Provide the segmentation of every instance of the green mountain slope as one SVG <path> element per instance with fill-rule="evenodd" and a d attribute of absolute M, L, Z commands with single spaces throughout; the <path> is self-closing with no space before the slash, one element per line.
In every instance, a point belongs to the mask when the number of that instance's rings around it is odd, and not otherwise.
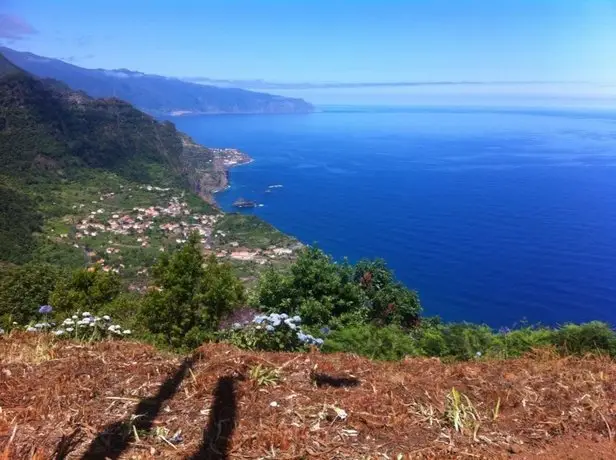
<path fill-rule="evenodd" d="M 72 91 L 62 84 L 54 81 L 40 80 L 17 68 L 0 55 L 0 200 L 0 237 L 2 241 L 0 259 L 19 263 L 28 257 L 34 243 L 31 236 L 41 225 L 40 209 L 48 216 L 57 204 L 51 192 L 66 182 L 75 181 L 100 173 L 112 173 L 125 180 L 181 189 L 191 189 L 207 199 L 212 191 L 226 185 L 226 177 L 222 162 L 212 151 L 196 144 L 187 136 L 178 132 L 172 123 L 160 122 L 118 99 L 93 99 L 82 93 Z"/>

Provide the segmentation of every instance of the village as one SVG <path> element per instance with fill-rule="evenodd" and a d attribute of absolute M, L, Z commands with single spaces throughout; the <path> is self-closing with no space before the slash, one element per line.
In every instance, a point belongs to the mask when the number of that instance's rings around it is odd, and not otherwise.
<path fill-rule="evenodd" d="M 86 210 L 87 214 L 72 218 L 70 231 L 59 235 L 60 240 L 71 244 L 76 248 L 82 249 L 91 264 L 98 264 L 106 272 L 121 273 L 129 269 L 139 276 L 147 274 L 149 264 L 135 268 L 135 261 L 153 261 L 158 253 L 162 253 L 186 242 L 192 233 L 198 233 L 205 254 L 213 254 L 220 259 L 242 263 L 265 265 L 270 262 L 291 260 L 295 251 L 303 246 L 296 242 L 291 245 L 271 245 L 257 247 L 235 239 L 233 232 L 218 229 L 217 224 L 234 216 L 217 210 L 210 214 L 193 211 L 182 193 L 175 194 L 171 189 L 147 185 L 138 186 L 140 193 L 152 194 L 152 201 L 159 205 L 137 206 L 127 209 L 118 209 L 121 194 L 135 193 L 130 189 L 100 194 L 99 199 L 72 206 L 76 213 Z M 129 253 L 132 264 L 124 257 Z"/>

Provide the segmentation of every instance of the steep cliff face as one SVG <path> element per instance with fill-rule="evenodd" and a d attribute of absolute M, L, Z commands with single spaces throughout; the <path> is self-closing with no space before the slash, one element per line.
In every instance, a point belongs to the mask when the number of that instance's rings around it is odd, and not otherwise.
<path fill-rule="evenodd" d="M 191 189 L 208 202 L 214 203 L 213 193 L 227 187 L 228 183 L 228 175 L 224 163 L 223 158 L 220 153 L 195 143 L 189 136 L 181 133 L 182 151 L 180 158 L 182 162 L 184 171 L 187 176 Z"/>

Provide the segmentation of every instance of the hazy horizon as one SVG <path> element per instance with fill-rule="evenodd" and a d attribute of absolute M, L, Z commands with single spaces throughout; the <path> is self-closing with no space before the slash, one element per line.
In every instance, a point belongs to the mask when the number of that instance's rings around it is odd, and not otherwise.
<path fill-rule="evenodd" d="M 41 0 L 0 0 L 0 45 L 60 60 L 85 68 L 124 69 L 218 86 L 242 88 L 302 98 L 316 104 L 448 104 L 608 106 L 616 102 L 616 60 L 609 57 L 616 55 L 616 2 L 612 0 L 592 0 L 585 2 L 506 0 L 499 2 L 476 0 L 417 2 L 359 0 L 352 3 L 320 0 L 304 2 L 230 0 L 226 2 L 182 0 L 174 3 L 158 0 L 125 2 L 116 0 L 82 2 L 74 0 L 53 3 Z"/>

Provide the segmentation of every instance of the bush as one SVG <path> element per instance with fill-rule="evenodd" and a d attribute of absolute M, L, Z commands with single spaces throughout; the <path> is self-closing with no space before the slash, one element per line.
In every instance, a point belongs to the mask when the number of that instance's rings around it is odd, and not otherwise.
<path fill-rule="evenodd" d="M 505 358 L 518 357 L 534 349 L 547 347 L 552 345 L 554 332 L 551 329 L 542 327 L 523 327 L 522 329 L 506 330 L 500 333 L 500 348 L 490 353 L 493 357 Z"/>
<path fill-rule="evenodd" d="M 255 306 L 269 312 L 284 310 L 301 316 L 308 325 L 318 327 L 327 325 L 337 329 L 371 322 L 381 325 L 396 324 L 403 327 L 411 327 L 417 324 L 421 308 L 416 293 L 411 291 L 395 280 L 393 274 L 381 260 L 372 261 L 364 260 L 354 266 L 348 263 L 337 264 L 319 249 L 312 247 L 302 249 L 298 254 L 298 258 L 286 273 L 270 269 L 261 278 L 257 287 L 255 298 Z"/>
<path fill-rule="evenodd" d="M 65 318 L 58 324 L 48 322 L 46 318 L 47 314 L 43 314 L 43 319 L 35 324 L 31 324 L 25 327 L 26 331 L 32 333 L 50 333 L 59 337 L 70 339 L 90 342 L 109 338 L 116 339 L 130 336 L 132 331 L 112 322 L 111 316 L 105 315 L 101 317 L 92 315 L 88 312 L 76 312 Z"/>
<path fill-rule="evenodd" d="M 274 313 L 270 315 L 257 315 L 251 321 L 244 323 L 234 323 L 230 329 L 224 330 L 219 334 L 219 338 L 243 349 L 265 351 L 303 351 L 309 346 L 319 346 L 323 345 L 323 340 L 306 333 L 301 328 L 302 319 L 298 316 L 291 317 L 285 313 Z"/>
<path fill-rule="evenodd" d="M 59 280 L 64 277 L 64 273 L 58 268 L 48 264 L 28 264 L 21 266 L 4 269 L 0 274 L 0 327 L 10 329 L 13 322 L 23 324 L 37 318 L 39 306 L 49 304 L 51 294 Z"/>
<path fill-rule="evenodd" d="M 329 353 L 338 352 L 355 353 L 372 359 L 385 360 L 398 360 L 408 356 L 415 356 L 419 354 L 415 341 L 410 335 L 397 326 L 378 327 L 373 325 L 363 325 L 343 329 L 332 332 L 326 339 L 322 348 L 323 351 Z"/>
<path fill-rule="evenodd" d="M 552 342 L 562 354 L 604 353 L 616 357 L 616 335 L 609 325 L 605 323 L 597 321 L 587 323 L 578 325 L 572 324 L 567 324 L 554 331 L 552 337 Z"/>
<path fill-rule="evenodd" d="M 213 337 L 221 320 L 244 301 L 244 289 L 228 264 L 219 263 L 215 256 L 208 258 L 205 264 L 201 253 L 198 235 L 193 234 L 187 243 L 171 256 L 163 255 L 153 270 L 155 284 L 144 300 L 143 313 L 144 323 L 159 343 L 175 348 L 192 348 L 200 345 L 204 340 Z"/>
<path fill-rule="evenodd" d="M 85 269 L 76 270 L 69 279 L 62 279 L 58 282 L 50 296 L 50 303 L 58 314 L 65 314 L 75 311 L 87 311 L 93 313 L 98 313 L 102 311 L 105 306 L 113 301 L 122 291 L 121 281 L 118 275 L 110 272 L 104 272 L 98 265 Z"/>

